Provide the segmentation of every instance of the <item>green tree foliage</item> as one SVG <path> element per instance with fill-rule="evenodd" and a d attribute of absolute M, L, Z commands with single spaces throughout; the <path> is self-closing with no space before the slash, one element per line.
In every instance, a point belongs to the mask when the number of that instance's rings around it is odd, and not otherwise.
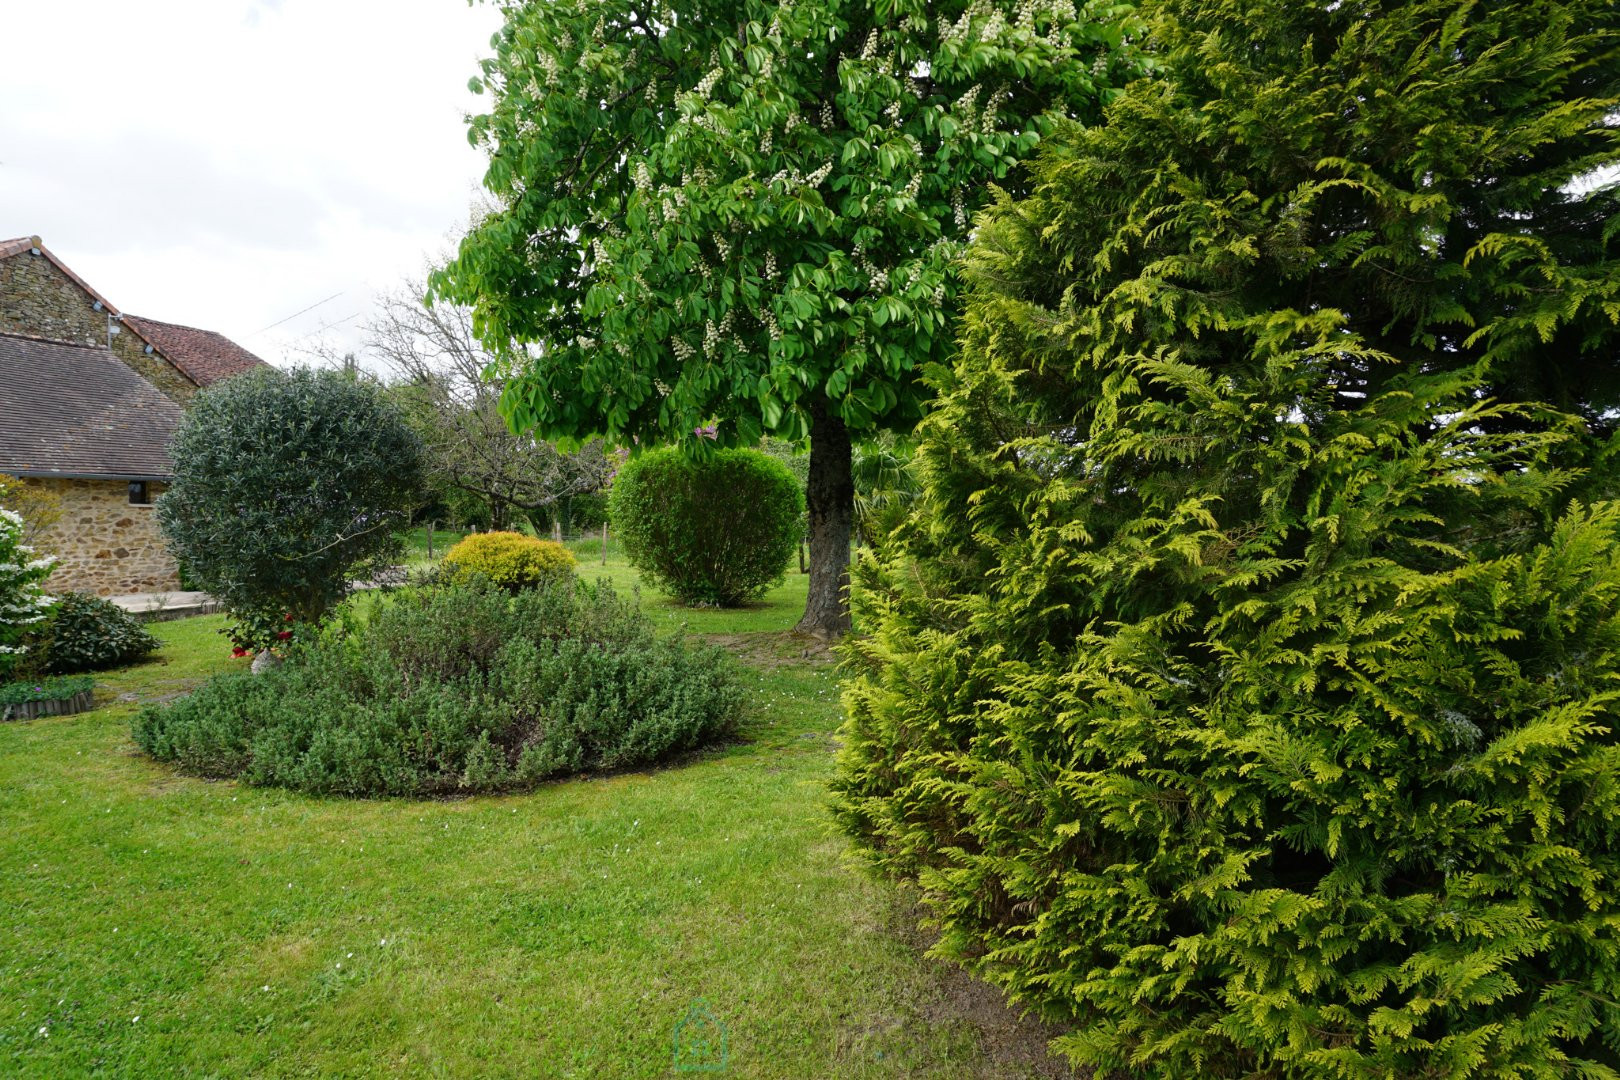
<path fill-rule="evenodd" d="M 0 474 L 0 505 L 12 510 L 22 518 L 24 528 L 21 541 L 32 546 L 41 543 L 50 527 L 60 520 L 62 512 L 61 499 L 58 494 L 38 481 Z"/>
<path fill-rule="evenodd" d="M 238 640 L 257 648 L 272 644 L 289 614 L 296 623 L 315 624 L 349 592 L 352 580 L 378 575 L 397 562 L 400 552 L 396 531 L 405 525 L 421 491 L 421 443 L 376 386 L 338 371 L 270 370 L 228 379 L 196 395 L 170 447 L 176 477 L 156 507 L 173 552 L 197 586 L 218 598 L 239 624 Z"/>
<path fill-rule="evenodd" d="M 882 432 L 856 445 L 852 468 L 855 496 L 855 522 L 859 543 L 875 547 L 906 517 L 918 494 L 918 486 L 911 465 L 913 448 L 909 439 L 890 432 Z"/>
<path fill-rule="evenodd" d="M 1046 1015 L 1073 1023 L 1059 1044 L 1077 1062 L 1149 1077 L 1612 1077 L 1620 1063 L 1620 709 L 1620 506 L 1611 501 L 1620 262 L 1616 262 L 1620 11 L 1605 0 L 1515 3 L 1168 0 L 1147 11 L 1166 77 L 1132 86 L 1098 129 L 1069 131 L 1042 152 L 1033 196 L 985 214 L 972 252 L 963 355 L 920 439 L 921 504 L 888 548 L 858 570 L 862 627 L 837 786 L 840 819 L 880 867 L 918 881 L 943 923 L 943 946 Z"/>
<path fill-rule="evenodd" d="M 549 438 L 603 435 L 619 443 L 690 439 L 693 430 L 716 421 L 723 445 L 751 445 L 767 432 L 811 441 L 811 596 L 804 628 L 830 634 L 844 628 L 850 510 L 849 431 L 914 424 L 924 400 L 916 373 L 953 352 L 954 262 L 991 181 L 1017 185 L 1016 164 L 1059 117 L 1096 118 L 1098 105 L 1131 71 L 1126 4 L 1053 0 L 950 2 L 848 0 L 795 4 L 751 2 L 719 8 L 689 0 L 536 0 L 514 5 L 474 88 L 488 90 L 492 111 L 471 120 L 471 138 L 491 154 L 485 185 L 501 203 L 463 240 L 458 257 L 432 280 L 439 296 L 475 307 L 478 330 L 492 346 L 529 345 L 529 360 L 514 376 L 503 405 L 512 424 Z"/>
<path fill-rule="evenodd" d="M 720 448 L 698 458 L 670 446 L 632 457 L 616 477 L 609 496 L 612 525 L 631 564 L 683 603 L 735 606 L 748 602 L 782 580 L 800 538 L 805 505 L 802 487 L 784 464 L 756 450 Z"/>
<path fill-rule="evenodd" d="M 795 442 L 768 436 L 761 441 L 757 449 L 786 467 L 793 475 L 801 490 L 808 496 L 809 464 L 808 442 Z M 800 555 L 801 569 L 804 569 L 803 562 L 805 538 L 809 536 L 808 498 L 806 498 L 806 512 L 801 523 Z"/>

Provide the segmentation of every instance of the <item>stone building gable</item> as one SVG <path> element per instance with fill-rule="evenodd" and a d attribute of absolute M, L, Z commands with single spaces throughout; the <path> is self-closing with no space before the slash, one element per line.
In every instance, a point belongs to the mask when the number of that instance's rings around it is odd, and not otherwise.
<path fill-rule="evenodd" d="M 199 389 L 198 384 L 187 377 L 155 350 L 148 351 L 148 344 L 126 327 L 121 328 L 123 332 L 113 336 L 111 349 L 121 360 L 156 386 L 178 404 L 185 406 Z"/>
<path fill-rule="evenodd" d="M 95 311 L 95 302 L 46 257 L 32 255 L 30 248 L 13 249 L 0 258 L 0 332 L 82 345 L 103 346 L 107 344 L 107 313 Z"/>
<path fill-rule="evenodd" d="M 36 237 L 0 243 L 0 332 L 76 344 L 108 347 L 114 355 L 180 405 L 186 404 L 199 387 L 133 328 L 124 324 L 109 303 L 40 246 Z"/>

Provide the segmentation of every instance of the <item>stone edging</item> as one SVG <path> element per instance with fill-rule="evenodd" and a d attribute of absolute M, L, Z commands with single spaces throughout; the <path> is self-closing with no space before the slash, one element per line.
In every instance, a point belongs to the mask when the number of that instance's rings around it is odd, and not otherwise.
<path fill-rule="evenodd" d="M 70 715 L 89 710 L 93 704 L 93 690 L 83 690 L 70 697 L 4 705 L 0 705 L 0 721 L 13 720 L 27 720 L 41 717 Z"/>

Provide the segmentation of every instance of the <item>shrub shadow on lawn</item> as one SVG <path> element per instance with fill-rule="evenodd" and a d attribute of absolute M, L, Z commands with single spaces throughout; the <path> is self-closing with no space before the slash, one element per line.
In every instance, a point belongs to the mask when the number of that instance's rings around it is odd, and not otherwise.
<path fill-rule="evenodd" d="M 767 672 L 808 663 L 832 665 L 840 662 L 833 645 L 822 639 L 795 631 L 779 632 L 711 633 L 693 635 L 726 651 L 748 666 Z"/>
<path fill-rule="evenodd" d="M 960 1024 L 968 1027 L 993 1070 L 980 1076 L 1024 1080 L 1089 1080 L 1097 1075 L 1091 1070 L 1077 1071 L 1048 1045 L 1066 1032 L 1063 1027 L 1017 1011 L 997 988 L 949 960 L 926 956 L 939 937 L 923 925 L 930 915 L 912 889 L 902 883 L 889 886 L 890 901 L 882 917 L 882 929 L 924 958 L 929 968 L 929 995 L 914 1002 L 918 1021 L 930 1025 Z"/>

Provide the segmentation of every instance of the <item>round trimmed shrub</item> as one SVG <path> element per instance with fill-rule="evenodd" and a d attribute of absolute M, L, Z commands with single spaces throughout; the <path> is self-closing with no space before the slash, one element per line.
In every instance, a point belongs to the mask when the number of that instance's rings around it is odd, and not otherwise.
<path fill-rule="evenodd" d="M 583 583 L 569 575 L 512 594 L 483 580 L 399 594 L 376 610 L 364 628 L 347 637 L 333 628 L 292 652 L 284 664 L 257 676 L 237 673 L 218 677 L 171 705 L 145 709 L 134 721 L 133 738 L 147 752 L 190 773 L 316 793 L 353 796 L 428 796 L 523 789 L 562 774 L 643 766 L 720 741 L 736 732 L 745 703 L 730 660 L 720 649 L 658 637 L 648 619 L 605 584 Z"/>
<path fill-rule="evenodd" d="M 718 449 L 699 457 L 672 447 L 654 450 L 630 459 L 617 475 L 610 493 L 610 517 L 629 562 L 680 602 L 728 607 L 744 604 L 782 581 L 801 534 L 806 504 L 802 487 L 786 467 L 756 450 Z"/>
<path fill-rule="evenodd" d="M 107 599 L 80 592 L 71 592 L 61 596 L 48 617 L 38 628 L 32 643 L 42 670 L 52 674 L 66 674 L 104 669 L 124 665 L 147 656 L 158 648 L 159 641 L 132 615 Z"/>
<path fill-rule="evenodd" d="M 353 581 L 384 577 L 403 556 L 398 531 L 406 527 L 422 493 L 422 446 L 399 410 L 376 385 L 340 372 L 265 368 L 224 380 L 195 395 L 170 445 L 176 478 L 157 503 L 157 514 L 169 546 L 190 581 L 220 600 L 236 622 L 235 640 L 253 649 L 275 646 L 290 614 L 298 625 L 315 625 L 351 591 Z"/>
<path fill-rule="evenodd" d="M 465 581 L 478 575 L 508 590 L 531 588 L 552 577 L 573 572 L 575 564 L 574 556 L 560 544 L 514 532 L 500 531 L 469 535 L 451 547 L 444 557 L 445 568 L 453 580 Z"/>

